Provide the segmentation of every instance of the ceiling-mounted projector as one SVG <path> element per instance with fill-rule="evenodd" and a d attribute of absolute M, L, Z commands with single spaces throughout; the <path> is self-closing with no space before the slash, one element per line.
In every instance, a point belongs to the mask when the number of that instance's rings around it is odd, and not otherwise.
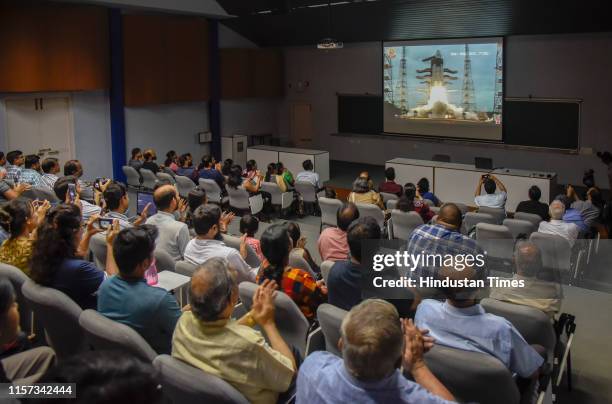
<path fill-rule="evenodd" d="M 328 50 L 335 49 L 339 49 L 343 48 L 343 42 L 329 38 L 325 38 L 318 43 L 317 46 L 318 49 Z"/>

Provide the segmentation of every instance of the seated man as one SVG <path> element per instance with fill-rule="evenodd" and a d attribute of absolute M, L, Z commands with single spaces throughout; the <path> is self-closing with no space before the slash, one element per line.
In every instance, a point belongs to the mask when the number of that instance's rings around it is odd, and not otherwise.
<path fill-rule="evenodd" d="M 83 199 L 94 200 L 94 190 L 92 186 L 88 185 L 83 181 L 81 179 L 84 173 L 82 165 L 79 160 L 70 160 L 65 163 L 64 168 L 64 176 L 74 176 L 78 181 L 79 185 L 81 189 L 81 198 Z"/>
<path fill-rule="evenodd" d="M 201 162 L 201 167 L 199 171 L 199 178 L 210 179 L 214 180 L 220 188 L 222 192 L 225 192 L 225 179 L 223 175 L 217 168 L 213 166 L 213 158 L 210 156 L 203 156 Z"/>
<path fill-rule="evenodd" d="M 157 236 L 157 229 L 151 225 L 144 225 L 137 228 L 124 229 L 118 233 L 113 242 L 113 255 L 119 274 L 106 279 L 98 289 L 97 309 L 101 314 L 113 320 L 129 326 L 135 330 L 147 341 L 154 351 L 160 354 L 169 354 L 171 350 L 171 341 L 175 326 L 181 314 L 180 308 L 175 297 L 164 289 L 148 285 L 144 276 L 154 259 L 155 240 Z"/>
<path fill-rule="evenodd" d="M 295 180 L 297 181 L 310 183 L 315 186 L 315 187 L 318 192 L 321 188 L 319 174 L 314 171 L 314 166 L 311 160 L 305 160 L 302 164 L 304 171 L 299 172 L 296 176 Z"/>
<path fill-rule="evenodd" d="M 225 259 L 237 272 L 237 279 L 238 283 L 245 281 L 255 281 L 258 270 L 258 268 L 251 268 L 244 260 L 247 255 L 247 246 L 246 235 L 241 238 L 240 252 L 233 248 L 226 246 L 222 240 L 221 233 L 225 231 L 233 215 L 229 214 L 222 214 L 221 209 L 216 205 L 200 205 L 193 213 L 192 222 L 197 236 L 188 243 L 184 254 L 185 260 L 197 265 L 201 264 L 214 257 Z"/>
<path fill-rule="evenodd" d="M 59 163 L 57 158 L 49 157 L 44 159 L 41 165 L 42 170 L 44 174 L 42 176 L 42 185 L 48 188 L 53 189 L 54 185 L 58 178 L 59 178 L 57 174 L 60 172 L 60 168 Z"/>
<path fill-rule="evenodd" d="M 559 312 L 563 297 L 563 291 L 561 285 L 554 280 L 554 276 L 549 276 L 550 279 L 544 279 L 546 275 L 543 268 L 541 254 L 539 249 L 534 243 L 526 241 L 521 241 L 516 245 L 514 256 L 514 264 L 516 268 L 516 274 L 511 278 L 524 282 L 524 287 L 515 287 L 493 288 L 489 297 L 499 300 L 522 305 L 533 307 L 546 313 L 552 318 Z"/>
<path fill-rule="evenodd" d="M 25 158 L 25 168 L 20 172 L 19 182 L 28 184 L 34 187 L 39 187 L 43 185 L 42 181 L 42 177 L 40 173 L 40 157 L 37 155 L 27 155 Z"/>
<path fill-rule="evenodd" d="M 480 290 L 477 286 L 453 287 L 452 285 L 442 290 L 446 298 L 446 302 L 430 299 L 426 299 L 421 302 L 417 309 L 415 317 L 415 324 L 420 329 L 427 329 L 437 344 L 463 350 L 488 354 L 498 359 L 512 372 L 525 379 L 537 377 L 540 367 L 544 362 L 544 358 L 531 346 L 524 339 L 512 324 L 504 318 L 496 315 L 486 313 L 478 302 Z M 460 271 L 451 266 L 442 268 L 438 271 L 436 279 L 451 282 L 465 282 L 480 281 L 483 285 L 488 273 L 484 267 L 472 266 L 467 267 Z"/>
<path fill-rule="evenodd" d="M 185 249 L 190 238 L 188 227 L 184 222 L 175 218 L 174 212 L 179 211 L 182 219 L 184 219 L 187 208 L 187 203 L 181 199 L 175 186 L 171 185 L 163 185 L 154 190 L 154 202 L 157 209 L 157 213 L 146 220 L 146 224 L 151 224 L 156 226 L 159 231 L 159 236 L 156 242 L 156 247 L 166 252 L 176 261 L 182 260 Z"/>
<path fill-rule="evenodd" d="M 385 169 L 385 181 L 379 185 L 379 192 L 390 193 L 398 196 L 399 198 L 403 193 L 403 189 L 401 185 L 395 182 L 395 175 L 396 177 L 395 171 L 393 167 L 389 167 Z"/>
<path fill-rule="evenodd" d="M 507 191 L 503 183 L 496 177 L 491 174 L 484 174 L 480 179 L 475 192 L 475 204 L 480 207 L 501 208 L 505 208 L 505 205 L 507 197 Z M 485 195 L 481 195 L 481 189 L 483 185 L 486 193 Z M 500 191 L 496 193 L 496 191 L 498 186 Z"/>
<path fill-rule="evenodd" d="M 361 243 L 365 240 L 369 240 L 380 239 L 381 233 L 380 228 L 374 219 L 370 217 L 363 217 L 354 222 L 348 227 L 347 236 L 347 240 L 350 252 L 350 258 L 342 261 L 337 261 L 332 267 L 329 274 L 327 283 L 328 289 L 328 302 L 331 304 L 347 311 L 362 301 L 362 292 Z"/>
<path fill-rule="evenodd" d="M 571 248 L 574 245 L 580 231 L 576 224 L 567 222 L 564 220 L 565 208 L 565 204 L 559 200 L 554 200 L 550 205 L 549 210 L 549 214 L 552 219 L 548 222 L 540 222 L 538 232 L 548 234 L 552 234 L 560 236 L 569 241 Z"/>
<path fill-rule="evenodd" d="M 411 320 L 400 320 L 397 310 L 390 303 L 376 299 L 369 299 L 352 308 L 343 320 L 341 328 L 341 338 L 338 345 L 342 353 L 342 358 L 328 352 L 322 351 L 315 352 L 308 356 L 300 368 L 297 383 L 297 403 L 415 403 L 448 403 L 454 401 L 454 397 L 430 371 L 423 358 L 425 347 L 422 333 L 415 327 Z M 415 381 L 410 380 L 403 376 L 399 368 L 400 364 L 404 371 L 410 372 Z"/>
<path fill-rule="evenodd" d="M 55 183 L 54 188 L 54 192 L 61 202 L 69 202 L 69 189 L 71 185 L 74 185 L 77 198 L 79 199 L 80 208 L 81 208 L 82 221 L 87 222 L 92 216 L 101 214 L 101 208 L 85 200 L 81 199 L 81 194 L 82 190 L 79 183 L 77 182 L 77 178 L 72 176 L 66 176 L 58 179 Z"/>
<path fill-rule="evenodd" d="M 250 403 L 277 403 L 278 396 L 289 388 L 296 370 L 296 363 L 291 350 L 280 334 L 275 323 L 275 313 L 274 299 L 276 295 L 276 284 L 267 280 L 255 291 L 251 310 L 238 321 L 232 319 L 232 314 L 239 297 L 236 271 L 223 258 L 211 258 L 198 268 L 193 275 L 190 288 L 191 311 L 184 312 L 177 325 L 172 342 L 172 356 L 217 377 L 223 379 L 239 391 Z M 251 328 L 257 324 L 265 334 L 268 342 L 260 332 Z"/>
<path fill-rule="evenodd" d="M 585 200 L 580 199 L 572 185 L 567 185 L 566 195 L 571 201 L 571 208 L 577 210 L 580 214 L 588 231 L 599 222 L 601 215 L 601 209 L 603 208 L 604 202 L 602 198 L 601 191 L 596 187 L 590 187 L 587 191 Z"/>
<path fill-rule="evenodd" d="M 549 220 L 549 214 L 548 212 L 549 208 L 547 204 L 540 202 L 541 194 L 541 189 L 535 185 L 530 187 L 528 192 L 529 200 L 523 201 L 519 203 L 516 209 L 516 212 L 521 212 L 525 213 L 536 214 L 540 216 L 544 221 Z"/>
<path fill-rule="evenodd" d="M 10 201 L 19 197 L 22 193 L 31 188 L 31 186 L 27 184 L 20 183 L 15 186 L 14 187 L 12 183 L 5 179 L 0 178 L 0 206 L 1 206 Z"/>
<path fill-rule="evenodd" d="M 355 204 L 350 203 L 337 210 L 337 227 L 329 227 L 323 230 L 320 235 L 318 241 L 318 249 L 322 260 L 341 261 L 349 259 L 349 247 L 347 237 L 347 231 L 351 223 L 359 218 L 359 212 Z"/>
<path fill-rule="evenodd" d="M 0 383 L 34 384 L 55 364 L 55 353 L 51 348 L 43 346 L 12 354 L 9 352 L 16 342 L 18 338 L 19 331 L 20 317 L 16 300 L 16 294 L 11 282 L 6 277 L 0 277 L 0 331 Z"/>
<path fill-rule="evenodd" d="M 14 150 L 7 153 L 6 158 L 8 162 L 6 169 L 6 175 L 5 179 L 13 182 L 13 184 L 18 184 L 20 175 L 23 169 L 24 159 L 23 153 L 19 150 Z"/>
<path fill-rule="evenodd" d="M 139 225 L 145 222 L 147 218 L 147 212 L 149 208 L 149 203 L 144 207 L 139 217 L 131 223 L 129 219 L 125 214 L 129 207 L 129 199 L 127 191 L 125 187 L 122 183 L 114 182 L 107 186 L 103 193 L 106 208 L 109 212 L 104 216 L 107 218 L 117 219 L 119 223 L 120 228 L 123 229 L 130 227 L 133 225 Z"/>

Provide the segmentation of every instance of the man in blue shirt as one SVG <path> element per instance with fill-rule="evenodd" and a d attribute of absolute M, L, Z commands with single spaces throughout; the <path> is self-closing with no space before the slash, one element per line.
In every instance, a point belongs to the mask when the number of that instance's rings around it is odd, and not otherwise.
<path fill-rule="evenodd" d="M 208 156 L 204 156 L 202 159 L 202 167 L 199 172 L 199 178 L 210 179 L 214 180 L 219 186 L 224 193 L 225 179 L 221 172 L 216 169 L 213 165 L 212 157 Z"/>
<path fill-rule="evenodd" d="M 38 155 L 27 155 L 25 158 L 25 168 L 21 172 L 19 178 L 19 182 L 28 184 L 35 187 L 40 187 L 44 185 L 42 181 L 42 176 L 40 173 L 40 159 Z"/>
<path fill-rule="evenodd" d="M 431 373 L 423 359 L 423 354 L 431 345 L 431 341 L 426 342 L 421 331 L 416 328 L 411 320 L 400 320 L 398 313 L 392 304 L 379 299 L 368 299 L 351 309 L 342 322 L 339 347 L 342 352 L 342 359 L 328 352 L 318 351 L 308 356 L 299 369 L 296 400 L 297 404 L 332 403 L 399 403 L 440 404 L 454 401 L 454 397 L 436 377 Z M 398 368 L 401 363 L 404 370 L 411 372 L 415 382 L 411 381 L 404 377 Z"/>
<path fill-rule="evenodd" d="M 169 354 L 171 350 L 171 341 L 174 329 L 181 314 L 181 310 L 175 298 L 170 294 L 166 290 L 148 285 L 144 277 L 145 272 L 150 266 L 154 259 L 155 240 L 158 232 L 155 226 L 147 225 L 120 230 L 113 243 L 113 255 L 119 271 L 118 275 L 108 278 L 101 286 L 98 293 L 98 311 L 103 315 L 113 320 L 129 326 L 138 332 L 158 354 Z"/>
<path fill-rule="evenodd" d="M 20 175 L 23 168 L 22 167 L 24 163 L 24 158 L 23 153 L 19 150 L 14 150 L 7 153 L 6 158 L 8 162 L 6 169 L 7 173 L 5 179 L 13 182 L 15 185 L 19 180 Z"/>
<path fill-rule="evenodd" d="M 572 223 L 576 225 L 582 234 L 589 232 L 589 226 L 587 226 L 581 213 L 579 210 L 572 208 L 572 204 L 573 200 L 565 195 L 560 194 L 554 199 L 560 201 L 564 204 L 565 208 L 565 212 L 562 219 L 566 223 Z"/>

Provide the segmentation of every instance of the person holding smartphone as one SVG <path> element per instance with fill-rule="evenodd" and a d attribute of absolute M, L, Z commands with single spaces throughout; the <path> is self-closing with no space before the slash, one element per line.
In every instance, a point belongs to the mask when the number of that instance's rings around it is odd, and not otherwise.
<path fill-rule="evenodd" d="M 87 222 L 92 216 L 101 214 L 101 208 L 91 203 L 81 199 L 80 196 L 81 189 L 76 177 L 71 176 L 67 176 L 58 179 L 54 186 L 54 191 L 59 200 L 69 204 L 74 204 L 80 207 L 83 222 Z"/>
<path fill-rule="evenodd" d="M 134 225 L 138 226 L 146 221 L 150 204 L 147 204 L 138 217 L 132 223 L 130 220 L 125 214 L 129 207 L 129 197 L 125 186 L 121 183 L 113 182 L 107 186 L 103 193 L 103 196 L 106 208 L 108 211 L 102 219 L 117 219 L 121 229 L 132 227 Z"/>
<path fill-rule="evenodd" d="M 480 207 L 480 206 L 494 208 L 505 208 L 505 205 L 507 197 L 507 191 L 505 186 L 498 178 L 491 174 L 483 174 L 480 179 L 475 192 L 475 204 Z M 484 185 L 485 194 L 481 196 L 481 189 Z M 498 190 L 499 188 L 499 192 L 495 192 Z"/>

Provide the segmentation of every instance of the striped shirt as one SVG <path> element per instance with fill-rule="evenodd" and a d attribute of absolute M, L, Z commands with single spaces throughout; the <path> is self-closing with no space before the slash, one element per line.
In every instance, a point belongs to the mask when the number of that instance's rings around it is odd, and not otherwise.
<path fill-rule="evenodd" d="M 39 187 L 43 185 L 42 180 L 42 176 L 38 171 L 31 169 L 23 169 L 20 174 L 19 178 L 19 182 L 28 184 L 34 187 Z"/>
<path fill-rule="evenodd" d="M 5 179 L 12 181 L 15 185 L 19 180 L 19 179 L 22 169 L 22 167 L 8 164 L 6 168 L 7 174 Z"/>

